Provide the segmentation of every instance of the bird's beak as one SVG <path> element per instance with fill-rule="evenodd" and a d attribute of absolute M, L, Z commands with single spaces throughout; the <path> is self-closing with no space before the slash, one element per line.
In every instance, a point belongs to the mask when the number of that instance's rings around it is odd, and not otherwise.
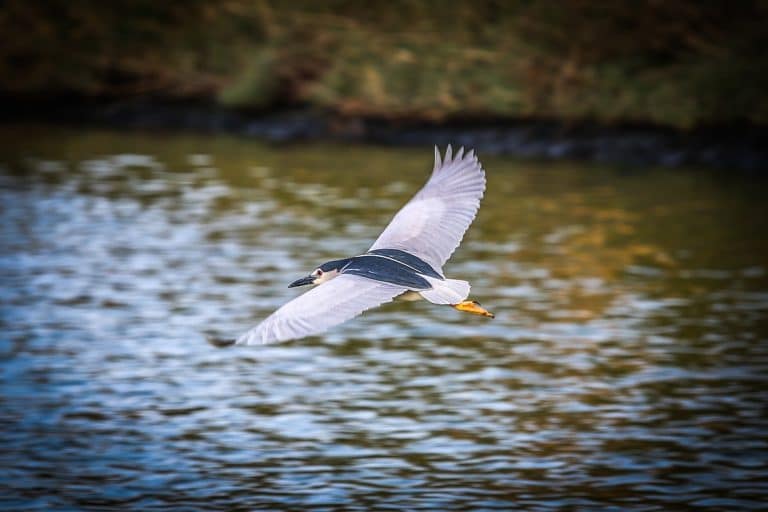
<path fill-rule="evenodd" d="M 288 286 L 289 288 L 294 287 L 302 286 L 306 285 L 313 284 L 315 280 L 315 277 L 311 275 L 304 277 L 297 280 L 293 282 Z"/>

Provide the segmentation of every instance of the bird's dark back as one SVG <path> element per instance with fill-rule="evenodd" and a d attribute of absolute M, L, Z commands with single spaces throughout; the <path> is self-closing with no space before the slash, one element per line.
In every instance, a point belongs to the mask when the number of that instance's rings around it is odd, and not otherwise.
<path fill-rule="evenodd" d="M 431 288 L 429 282 L 423 277 L 424 275 L 439 279 L 444 278 L 431 267 L 418 258 L 405 252 L 391 249 L 380 249 L 367 254 L 351 258 L 350 263 L 343 268 L 342 273 L 352 274 L 387 283 L 405 287 L 410 290 L 422 290 Z"/>

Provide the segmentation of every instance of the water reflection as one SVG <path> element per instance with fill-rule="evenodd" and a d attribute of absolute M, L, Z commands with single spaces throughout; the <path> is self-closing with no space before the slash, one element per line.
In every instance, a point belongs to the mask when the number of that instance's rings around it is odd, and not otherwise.
<path fill-rule="evenodd" d="M 121 506 L 138 508 L 399 509 L 649 509 L 760 509 L 766 498 L 766 411 L 768 242 L 761 230 L 766 208 L 758 190 L 736 180 L 694 172 L 623 173 L 614 169 L 485 159 L 490 186 L 479 217 L 447 271 L 472 280 L 474 295 L 498 315 L 492 322 L 421 303 L 391 304 L 315 338 L 269 347 L 216 350 L 203 337 L 239 334 L 295 294 L 286 284 L 323 261 L 365 250 L 430 169 L 429 150 L 320 146 L 269 148 L 243 139 L 135 135 L 20 128 L 3 132 L 0 160 L 0 320 L 3 332 L 0 357 L 1 505 L 13 509 L 91 508 Z"/>

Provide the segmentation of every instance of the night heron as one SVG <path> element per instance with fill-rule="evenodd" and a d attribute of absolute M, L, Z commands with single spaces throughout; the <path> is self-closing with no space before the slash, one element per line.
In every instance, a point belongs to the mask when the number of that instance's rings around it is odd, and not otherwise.
<path fill-rule="evenodd" d="M 462 147 L 454 157 L 449 145 L 442 161 L 436 146 L 433 172 L 425 186 L 401 209 L 365 254 L 323 263 L 307 276 L 295 281 L 288 286 L 314 285 L 312 289 L 282 306 L 259 324 L 238 338 L 236 344 L 246 345 L 263 344 L 300 338 L 319 333 L 359 315 L 365 311 L 396 299 L 405 300 L 425 299 L 435 304 L 450 305 L 457 310 L 490 317 L 494 316 L 475 301 L 467 300 L 471 288 L 467 281 L 446 278 L 441 269 L 457 247 L 475 217 L 485 189 L 485 174 L 473 150 L 465 154 Z"/>

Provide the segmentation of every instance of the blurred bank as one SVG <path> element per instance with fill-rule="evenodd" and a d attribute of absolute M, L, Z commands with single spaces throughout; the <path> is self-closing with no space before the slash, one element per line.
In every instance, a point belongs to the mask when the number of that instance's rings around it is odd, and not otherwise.
<path fill-rule="evenodd" d="M 123 126 L 200 128 L 265 136 L 270 139 L 310 138 L 329 133 L 388 142 L 405 127 L 450 127 L 453 132 L 441 138 L 430 134 L 417 140 L 456 139 L 456 133 L 476 133 L 468 143 L 493 151 L 538 157 L 582 157 L 665 165 L 704 164 L 754 169 L 765 167 L 764 128 L 768 120 L 767 2 L 698 1 L 611 3 L 594 0 L 441 2 L 435 1 L 349 2 L 205 1 L 100 3 L 83 0 L 35 2 L 8 0 L 0 8 L 0 91 L 6 116 L 85 118 Z M 506 138 L 486 133 L 489 128 L 515 132 Z M 664 158 L 643 158 L 642 154 L 666 152 Z M 252 123 L 269 112 L 265 127 Z M 284 115 L 299 109 L 302 115 Z"/>

